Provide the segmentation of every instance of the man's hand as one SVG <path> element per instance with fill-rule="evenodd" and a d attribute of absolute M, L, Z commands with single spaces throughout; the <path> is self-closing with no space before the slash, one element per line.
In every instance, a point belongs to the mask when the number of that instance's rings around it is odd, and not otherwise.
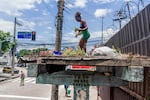
<path fill-rule="evenodd" d="M 82 29 L 76 28 L 73 30 L 76 32 L 81 30 Z"/>
<path fill-rule="evenodd" d="M 76 34 L 75 36 L 77 39 L 78 34 Z"/>

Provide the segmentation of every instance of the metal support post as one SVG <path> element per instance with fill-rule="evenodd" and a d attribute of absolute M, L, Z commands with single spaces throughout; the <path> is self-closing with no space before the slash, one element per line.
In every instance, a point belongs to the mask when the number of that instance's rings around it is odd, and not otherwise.
<path fill-rule="evenodd" d="M 57 24 L 56 28 L 57 32 L 56 30 L 56 37 L 55 50 L 57 51 L 61 51 L 61 47 L 62 33 L 63 20 L 63 16 L 64 4 L 64 0 L 59 0 L 58 3 L 58 9 L 57 18 L 57 22 L 56 26 Z M 51 100 L 58 100 L 58 87 L 60 86 L 56 85 L 51 86 L 53 87 L 52 90 L 52 97 L 54 94 L 54 98 Z"/>
<path fill-rule="evenodd" d="M 14 70 L 15 58 L 16 45 L 13 45 L 12 52 L 12 64 L 11 62 L 12 68 L 12 74 L 10 75 L 14 76 Z M 14 32 L 13 41 L 15 44 L 16 40 L 16 18 L 15 16 L 14 25 Z"/>
<path fill-rule="evenodd" d="M 104 41 L 103 30 L 103 21 L 104 17 L 102 17 L 102 29 L 101 40 L 101 44 L 102 46 Z"/>

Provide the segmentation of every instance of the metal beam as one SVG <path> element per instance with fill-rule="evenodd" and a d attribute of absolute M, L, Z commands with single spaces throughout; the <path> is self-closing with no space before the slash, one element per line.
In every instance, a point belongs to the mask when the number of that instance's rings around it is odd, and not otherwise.
<path fill-rule="evenodd" d="M 64 85 L 64 84 L 69 85 L 79 85 L 83 86 L 88 84 L 90 86 L 111 86 L 115 87 L 122 86 L 127 86 L 128 84 L 128 82 L 116 77 L 112 76 L 106 76 L 102 75 L 99 73 L 92 73 L 94 74 L 88 73 L 90 74 L 86 73 L 81 73 L 83 72 L 76 74 L 71 74 L 64 71 L 60 72 L 58 72 L 51 74 L 42 74 L 38 75 L 37 79 L 36 77 L 36 82 L 39 83 L 45 84 L 49 84 Z"/>
<path fill-rule="evenodd" d="M 93 58 L 95 57 L 88 58 L 84 57 L 83 58 L 81 57 L 63 57 L 59 56 L 61 57 L 49 57 L 41 58 L 40 61 L 37 62 L 40 64 L 50 64 L 65 65 L 93 65 L 98 67 L 103 66 L 117 66 L 121 67 L 132 66 L 140 66 L 149 67 L 150 65 L 150 59 L 148 58 L 139 58 L 141 57 L 134 58 L 130 57 L 132 58 L 129 57 L 125 58 L 122 57 L 121 59 L 118 58 L 98 57 Z"/>
<path fill-rule="evenodd" d="M 148 100 L 146 98 L 141 96 L 137 93 L 125 87 L 118 87 L 121 89 L 134 97 L 136 97 L 136 99 L 141 100 Z"/>

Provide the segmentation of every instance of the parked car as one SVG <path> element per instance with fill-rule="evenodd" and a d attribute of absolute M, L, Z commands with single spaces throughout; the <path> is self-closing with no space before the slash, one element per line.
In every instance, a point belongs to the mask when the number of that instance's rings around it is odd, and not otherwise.
<path fill-rule="evenodd" d="M 10 66 L 6 66 L 8 67 L 3 67 L 3 71 L 2 69 L 3 73 L 11 73 L 12 71 L 12 67 Z M 19 70 L 15 68 L 14 69 L 14 73 L 17 74 L 19 73 Z"/>
<path fill-rule="evenodd" d="M 24 67 L 24 64 L 17 64 L 17 67 Z"/>

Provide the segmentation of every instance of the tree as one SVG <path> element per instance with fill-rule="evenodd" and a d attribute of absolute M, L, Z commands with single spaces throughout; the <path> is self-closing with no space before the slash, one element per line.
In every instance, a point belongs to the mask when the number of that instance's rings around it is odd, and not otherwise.
<path fill-rule="evenodd" d="M 11 37 L 10 33 L 8 32 L 4 32 L 0 30 L 0 41 L 2 42 L 1 51 L 0 49 L 1 53 L 8 52 L 6 51 L 10 50 L 11 46 L 12 48 L 13 43 L 10 41 Z"/>
<path fill-rule="evenodd" d="M 31 55 L 32 54 L 31 50 L 24 49 L 19 52 L 19 57 L 20 57 L 27 55 Z"/>
<path fill-rule="evenodd" d="M 46 48 L 39 48 L 31 50 L 23 49 L 19 51 L 19 56 L 17 57 L 22 57 L 26 55 L 39 55 L 40 51 L 45 51 L 49 49 Z"/>

